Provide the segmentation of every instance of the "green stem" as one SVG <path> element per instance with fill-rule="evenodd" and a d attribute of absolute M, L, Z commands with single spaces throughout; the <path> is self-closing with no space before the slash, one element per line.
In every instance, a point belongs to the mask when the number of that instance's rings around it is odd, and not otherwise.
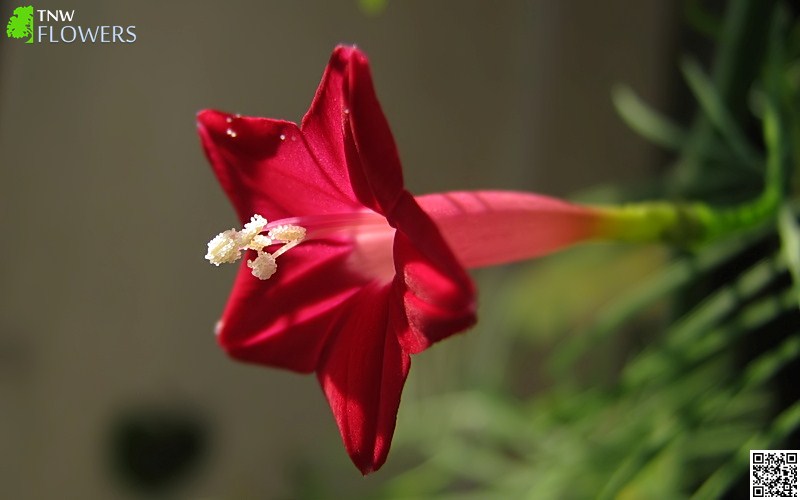
<path fill-rule="evenodd" d="M 715 208 L 702 203 L 645 202 L 614 207 L 606 207 L 600 208 L 603 214 L 598 231 L 605 239 L 636 243 L 666 243 L 680 247 L 693 248 L 734 232 L 759 226 L 764 222 L 774 218 L 781 201 L 780 194 L 769 187 L 762 195 L 754 201 L 730 208 Z"/>

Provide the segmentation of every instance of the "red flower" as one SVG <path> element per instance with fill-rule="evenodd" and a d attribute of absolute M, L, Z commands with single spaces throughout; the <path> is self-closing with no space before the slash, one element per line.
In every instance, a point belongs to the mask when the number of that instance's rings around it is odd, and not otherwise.
<path fill-rule="evenodd" d="M 479 266 L 531 257 L 595 235 L 598 212 L 536 195 L 500 192 L 454 193 L 414 197 L 404 188 L 401 167 L 394 141 L 375 94 L 366 56 L 353 47 L 336 47 L 311 106 L 299 127 L 292 122 L 203 111 L 197 117 L 204 150 L 246 229 L 222 233 L 209 244 L 209 259 L 216 263 L 237 261 L 240 250 L 247 250 L 252 258 L 244 260 L 217 330 L 219 343 L 229 354 L 241 360 L 303 372 L 315 371 L 331 407 L 349 456 L 364 475 L 379 468 L 386 459 L 394 430 L 401 393 L 410 365 L 409 355 L 423 351 L 430 345 L 475 323 L 474 288 L 462 265 Z"/>
<path fill-rule="evenodd" d="M 392 135 L 376 98 L 366 57 L 353 47 L 338 47 L 332 56 L 314 100 L 300 127 L 285 121 L 231 116 L 213 111 L 201 112 L 198 118 L 203 145 L 217 175 L 243 222 L 255 213 L 274 219 L 286 219 L 307 229 L 306 241 L 281 256 L 280 271 L 264 282 L 253 277 L 249 268 L 243 264 L 218 329 L 219 343 L 235 358 L 304 372 L 315 371 L 333 411 L 348 453 L 358 468 L 366 474 L 380 467 L 387 457 L 401 394 L 410 365 L 409 354 L 422 351 L 432 343 L 474 324 L 474 286 L 433 223 L 404 188 L 401 167 Z"/>

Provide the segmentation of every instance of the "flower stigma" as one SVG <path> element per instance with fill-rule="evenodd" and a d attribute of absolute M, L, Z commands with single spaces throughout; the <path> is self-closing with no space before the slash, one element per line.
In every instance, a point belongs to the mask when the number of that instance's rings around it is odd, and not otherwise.
<path fill-rule="evenodd" d="M 247 265 L 251 270 L 252 275 L 261 280 L 269 279 L 277 270 L 276 258 L 303 241 L 306 235 L 306 231 L 303 227 L 291 224 L 282 224 L 268 230 L 267 236 L 261 233 L 267 227 L 268 221 L 260 215 L 256 214 L 251 217 L 250 222 L 246 223 L 240 232 L 232 228 L 216 235 L 208 244 L 208 250 L 205 258 L 217 266 L 223 263 L 233 263 L 241 259 L 241 252 L 249 249 L 257 252 L 256 258 L 247 261 Z M 271 254 L 265 248 L 275 244 L 283 245 Z"/>

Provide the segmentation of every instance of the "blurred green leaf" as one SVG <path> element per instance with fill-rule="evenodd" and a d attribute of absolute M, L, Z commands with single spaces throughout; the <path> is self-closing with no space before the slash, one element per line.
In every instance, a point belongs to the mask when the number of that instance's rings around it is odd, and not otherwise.
<path fill-rule="evenodd" d="M 792 276 L 794 284 L 794 293 L 797 304 L 800 304 L 800 227 L 797 223 L 796 217 L 793 211 L 788 205 L 783 205 L 779 218 L 779 232 L 782 243 L 782 255 L 786 262 Z"/>
<path fill-rule="evenodd" d="M 655 272 L 651 277 L 643 279 L 631 290 L 610 303 L 600 310 L 587 330 L 580 332 L 575 338 L 563 343 L 561 347 L 554 355 L 551 361 L 554 372 L 563 375 L 578 359 L 584 353 L 620 330 L 623 325 L 633 317 L 663 298 L 674 292 L 735 256 L 755 240 L 762 236 L 763 231 L 754 231 L 747 234 L 739 235 L 712 247 L 696 256 L 682 258 Z"/>
<path fill-rule="evenodd" d="M 761 163 L 760 156 L 749 142 L 737 123 L 724 104 L 723 100 L 716 91 L 713 83 L 703 71 L 695 59 L 688 57 L 681 60 L 681 69 L 688 84 L 697 99 L 699 104 L 710 121 L 721 134 L 730 148 L 738 157 L 744 166 L 752 170 L 759 171 Z"/>
<path fill-rule="evenodd" d="M 786 438 L 789 434 L 800 426 L 800 400 L 796 402 L 781 413 L 773 422 L 772 426 L 765 432 L 754 435 L 742 445 L 732 459 L 728 461 L 710 476 L 695 493 L 691 498 L 698 500 L 719 498 L 746 468 L 749 462 L 749 450 L 756 449 L 769 449 L 773 448 Z M 795 335 L 773 352 L 767 354 L 751 365 L 743 379 L 745 384 L 755 384 L 764 382 L 776 372 L 785 364 L 800 355 L 800 336 Z"/>
<path fill-rule="evenodd" d="M 653 143 L 668 149 L 679 150 L 686 146 L 689 137 L 687 132 L 654 110 L 644 102 L 627 85 L 618 85 L 612 89 L 612 101 L 617 111 L 629 127 Z"/>
<path fill-rule="evenodd" d="M 623 383 L 627 386 L 634 387 L 641 386 L 644 382 L 651 383 L 654 379 L 669 380 L 680 375 L 680 371 L 684 369 L 691 358 L 687 351 L 694 348 L 721 320 L 739 308 L 742 303 L 748 300 L 768 286 L 780 270 L 777 259 L 768 259 L 758 263 L 740 276 L 732 283 L 716 291 L 669 329 L 663 344 L 653 346 L 627 364 L 623 377 Z"/>

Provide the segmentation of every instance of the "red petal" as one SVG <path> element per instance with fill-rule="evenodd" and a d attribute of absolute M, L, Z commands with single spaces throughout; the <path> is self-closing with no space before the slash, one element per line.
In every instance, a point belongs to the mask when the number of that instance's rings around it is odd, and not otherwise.
<path fill-rule="evenodd" d="M 253 214 L 259 214 L 270 220 L 303 215 L 347 211 L 360 206 L 352 191 L 345 164 L 335 165 L 318 161 L 310 151 L 303 135 L 295 124 L 289 122 L 262 118 L 241 117 L 207 109 L 198 114 L 198 127 L 205 152 L 220 182 L 234 206 L 241 221 L 246 223 Z"/>
<path fill-rule="evenodd" d="M 401 164 L 392 134 L 375 93 L 368 61 L 365 55 L 357 50 L 351 54 L 347 75 L 345 101 L 349 111 L 345 125 L 344 144 L 349 167 L 350 177 L 354 191 L 364 205 L 382 214 L 388 214 L 403 192 L 403 180 Z"/>
<path fill-rule="evenodd" d="M 314 153 L 320 164 L 331 170 L 337 170 L 345 167 L 346 163 L 343 134 L 346 113 L 344 100 L 345 82 L 347 67 L 351 59 L 357 51 L 354 47 L 344 46 L 337 46 L 331 56 L 311 105 L 301 123 L 301 129 L 306 137 L 310 148 Z"/>
<path fill-rule="evenodd" d="M 424 213 L 411 195 L 406 193 L 399 200 L 389 218 L 390 223 L 397 227 L 394 245 L 394 257 L 396 272 L 395 286 L 402 297 L 409 329 L 401 333 L 400 341 L 405 351 L 413 354 L 422 351 L 433 343 L 470 327 L 476 322 L 474 285 L 442 237 L 433 221 Z"/>
<path fill-rule="evenodd" d="M 338 333 L 331 340 L 318 369 L 318 378 L 332 410 L 346 449 L 355 465 L 365 474 L 378 470 L 386 460 L 394 431 L 401 394 L 410 366 L 410 357 L 402 351 L 397 339 L 396 324 L 389 311 L 391 288 L 387 286 L 370 285 L 361 290 L 351 303 L 350 308 L 344 312 L 337 327 Z"/>
<path fill-rule="evenodd" d="M 322 348 L 332 329 L 336 318 L 345 304 L 363 285 L 363 277 L 349 273 L 344 261 L 352 250 L 348 244 L 323 243 L 308 241 L 280 257 L 278 272 L 267 281 L 256 279 L 243 261 L 218 330 L 218 342 L 232 356 L 245 361 L 303 372 L 312 372 L 317 365 Z"/>

